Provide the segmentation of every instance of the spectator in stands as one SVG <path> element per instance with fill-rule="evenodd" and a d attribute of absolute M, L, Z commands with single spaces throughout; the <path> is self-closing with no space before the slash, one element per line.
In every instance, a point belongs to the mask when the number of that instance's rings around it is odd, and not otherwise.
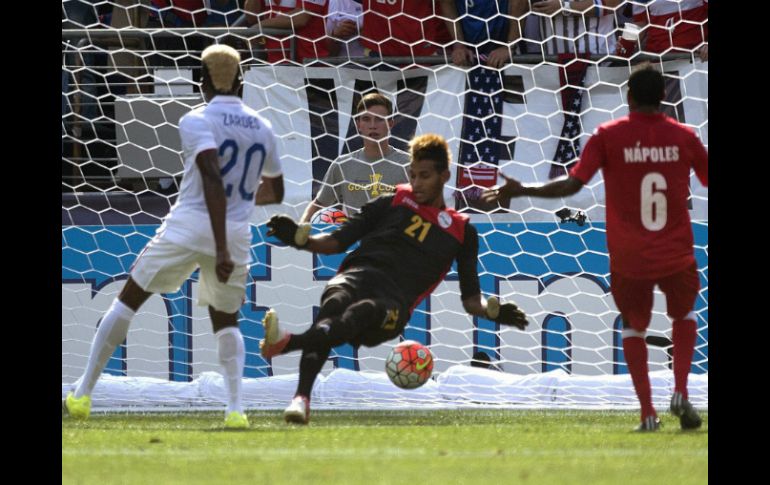
<path fill-rule="evenodd" d="M 127 65 L 126 59 L 133 61 L 136 57 L 128 53 L 107 53 L 103 48 L 108 43 L 85 37 L 68 41 L 73 48 L 80 45 L 81 49 L 76 52 L 71 48 L 63 60 L 62 81 L 63 104 L 62 121 L 63 136 L 62 143 L 63 156 L 62 175 L 67 178 L 62 188 L 77 186 L 82 178 L 110 176 L 116 157 L 114 142 L 115 134 L 114 123 L 106 122 L 107 118 L 113 116 L 112 95 L 127 93 L 126 85 L 136 79 L 128 77 L 128 72 L 113 67 Z M 62 29 L 98 29 L 112 25 L 113 10 L 123 12 L 117 5 L 91 0 L 64 0 L 62 4 Z M 119 23 L 127 18 L 119 14 L 114 17 Z M 94 190 L 95 186 L 89 182 L 84 190 Z M 88 160 L 99 160 L 99 163 L 83 163 Z M 134 48 L 135 44 L 130 44 L 127 40 L 126 48 Z M 129 86 L 135 92 L 135 86 Z"/>
<path fill-rule="evenodd" d="M 176 35 L 152 36 L 153 47 L 161 54 L 151 56 L 150 63 L 153 67 L 180 67 L 195 68 L 199 66 L 199 62 L 193 55 L 196 51 L 200 52 L 212 43 L 213 39 L 197 35 L 182 36 Z M 160 29 L 175 28 L 195 28 L 204 26 L 208 17 L 203 0 L 151 0 L 152 9 L 147 27 Z M 193 82 L 199 82 L 200 76 L 198 69 L 194 69 Z"/>
<path fill-rule="evenodd" d="M 326 31 L 328 38 L 328 49 L 331 56 L 345 55 L 349 57 L 357 57 L 364 56 L 364 48 L 360 41 L 359 33 L 363 25 L 363 9 L 360 0 L 329 0 L 329 8 L 326 20 Z"/>
<path fill-rule="evenodd" d="M 570 167 L 574 164 L 580 153 L 580 137 L 583 133 L 579 114 L 582 110 L 582 99 L 585 74 L 589 63 L 574 59 L 593 56 L 605 56 L 615 51 L 617 27 L 615 14 L 623 0 L 602 0 L 598 6 L 594 0 L 577 0 L 573 1 L 553 0 L 541 0 L 531 3 L 531 13 L 538 17 L 540 26 L 541 50 L 544 55 L 557 56 L 560 63 L 565 65 L 560 71 L 561 98 L 564 121 L 549 174 L 549 178 L 555 178 L 565 174 Z"/>
<path fill-rule="evenodd" d="M 232 25 L 242 15 L 241 6 L 242 0 L 150 0 L 155 10 L 153 15 L 159 24 L 165 28 L 219 27 Z"/>
<path fill-rule="evenodd" d="M 137 94 L 151 91 L 150 84 L 147 80 L 146 60 L 141 53 L 147 50 L 152 45 L 142 38 L 136 38 L 130 39 L 122 38 L 117 46 L 111 46 L 109 58 L 114 69 L 123 76 L 122 82 L 128 83 L 125 91 L 129 94 Z M 150 11 L 150 0 L 114 0 L 109 4 L 113 5 L 110 23 L 114 29 L 134 28 L 140 29 L 147 28 Z"/>
<path fill-rule="evenodd" d="M 211 0 L 210 5 L 207 11 L 208 14 L 204 24 L 207 27 L 216 27 L 231 26 L 243 15 L 242 8 L 243 0 Z"/>
<path fill-rule="evenodd" d="M 80 91 L 80 101 L 76 112 L 82 117 L 88 120 L 94 120 L 98 115 L 98 95 L 97 76 L 92 68 L 98 64 L 97 54 L 90 52 L 75 54 L 69 54 L 64 64 L 76 70 L 77 64 L 86 68 L 78 71 L 79 79 L 77 84 Z M 64 0 L 62 4 L 63 9 L 62 14 L 62 29 L 81 29 L 101 27 L 102 22 L 94 0 Z M 64 115 L 67 108 L 67 93 L 73 80 L 71 75 L 63 69 L 62 90 L 62 110 Z M 75 47 L 80 39 L 71 41 Z M 80 55 L 80 59 L 75 58 Z"/>
<path fill-rule="evenodd" d="M 344 211 L 349 215 L 358 210 L 366 203 L 382 194 L 395 191 L 395 185 L 409 182 L 407 171 L 410 156 L 406 152 L 396 149 L 389 144 L 390 131 L 394 124 L 392 102 L 384 95 L 377 93 L 370 93 L 362 97 L 356 108 L 356 127 L 363 140 L 363 148 L 341 156 L 331 165 L 325 176 L 322 187 L 317 196 L 307 207 L 302 215 L 301 222 L 308 222 L 318 210 L 340 203 Z"/>
<path fill-rule="evenodd" d="M 285 29 L 292 31 L 295 43 L 295 53 L 293 59 L 291 53 L 291 37 L 285 37 L 281 39 L 268 34 L 264 38 L 268 62 L 273 63 L 295 62 L 302 64 L 304 59 L 322 59 L 329 56 L 324 19 L 328 11 L 328 0 L 246 0 L 244 8 L 248 14 L 247 21 L 250 25 L 257 24 L 262 28 Z"/>
<path fill-rule="evenodd" d="M 162 27 L 167 28 L 186 28 L 203 27 L 207 16 L 207 12 L 203 0 L 151 0 L 151 5 L 156 9 L 158 20 Z"/>
<path fill-rule="evenodd" d="M 439 16 L 441 11 L 437 0 L 396 0 L 392 3 L 379 0 L 363 0 L 364 23 L 361 35 L 361 43 L 366 49 L 365 54 L 373 57 L 386 56 L 399 56 L 410 57 L 435 55 L 438 49 L 447 46 L 452 40 L 443 22 Z"/>
<path fill-rule="evenodd" d="M 653 0 L 645 5 L 633 3 L 633 18 L 635 23 L 642 28 L 640 43 L 643 52 L 661 54 L 679 51 L 695 52 L 702 61 L 708 61 L 708 0 L 683 0 L 679 2 L 675 2 L 660 0 Z"/>
<path fill-rule="evenodd" d="M 540 35 L 543 42 L 543 50 L 545 55 L 559 55 L 572 54 L 573 56 L 604 55 L 614 52 L 617 29 L 615 12 L 623 0 L 602 0 L 599 6 L 592 0 L 578 0 L 574 1 L 554 0 L 534 0 L 531 5 L 531 12 L 537 16 L 540 24 Z"/>
<path fill-rule="evenodd" d="M 456 41 L 452 49 L 452 62 L 459 66 L 469 66 L 477 63 L 500 69 L 511 60 L 515 42 L 521 37 L 519 21 L 526 11 L 526 0 L 476 0 L 469 5 L 466 0 L 440 0 L 443 17 L 448 18 L 447 27 L 450 34 Z"/>

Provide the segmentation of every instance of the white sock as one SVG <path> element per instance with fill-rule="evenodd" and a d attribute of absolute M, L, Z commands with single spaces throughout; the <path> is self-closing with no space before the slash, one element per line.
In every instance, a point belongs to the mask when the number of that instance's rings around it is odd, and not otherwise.
<path fill-rule="evenodd" d="M 129 326 L 135 312 L 121 302 L 116 298 L 111 306 L 102 319 L 93 340 L 87 365 L 74 393 L 74 397 L 79 398 L 85 395 L 91 395 L 93 389 L 109 359 L 112 355 L 116 347 L 124 341 L 127 335 Z"/>
<path fill-rule="evenodd" d="M 235 327 L 227 327 L 215 333 L 218 343 L 218 353 L 219 361 L 223 368 L 224 372 L 224 379 L 228 395 L 228 402 L 226 415 L 233 411 L 242 412 L 241 401 L 241 392 L 242 380 L 245 363 L 245 348 L 243 338 L 239 328 Z"/>

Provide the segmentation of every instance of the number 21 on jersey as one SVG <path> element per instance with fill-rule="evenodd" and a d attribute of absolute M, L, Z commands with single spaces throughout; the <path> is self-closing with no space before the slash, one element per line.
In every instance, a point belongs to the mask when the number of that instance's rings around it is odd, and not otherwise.
<path fill-rule="evenodd" d="M 411 219 L 412 224 L 407 227 L 404 231 L 404 233 L 413 238 L 416 238 L 420 242 L 424 241 L 432 225 L 430 222 L 425 222 L 420 216 L 415 214 Z"/>

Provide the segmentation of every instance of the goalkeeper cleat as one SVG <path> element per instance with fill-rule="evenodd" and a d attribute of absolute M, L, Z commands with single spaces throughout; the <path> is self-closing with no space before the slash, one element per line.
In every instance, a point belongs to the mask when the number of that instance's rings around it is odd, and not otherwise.
<path fill-rule="evenodd" d="M 309 421 L 310 408 L 309 401 L 305 396 L 297 395 L 293 399 L 288 407 L 284 410 L 284 418 L 287 423 L 307 424 Z"/>
<path fill-rule="evenodd" d="M 269 309 L 266 313 L 263 319 L 263 323 L 265 338 L 260 341 L 260 352 L 263 358 L 270 358 L 281 353 L 288 343 L 291 334 L 280 329 L 278 318 L 277 314 L 274 309 Z"/>
<path fill-rule="evenodd" d="M 636 432 L 654 432 L 660 430 L 660 419 L 656 416 L 648 416 L 641 421 L 641 422 L 635 429 Z"/>
<path fill-rule="evenodd" d="M 65 402 L 65 407 L 69 415 L 76 419 L 85 420 L 89 418 L 91 405 L 91 399 L 89 396 L 85 395 L 80 398 L 75 398 L 73 393 L 69 392 L 66 397 Z"/>
<path fill-rule="evenodd" d="M 236 411 L 232 411 L 226 416 L 225 421 L 225 428 L 230 429 L 247 429 L 249 426 L 249 422 L 247 416 L 243 413 Z"/>
<path fill-rule="evenodd" d="M 686 430 L 696 429 L 700 428 L 702 424 L 702 420 L 698 413 L 692 405 L 687 399 L 684 399 L 682 393 L 678 392 L 675 392 L 672 397 L 670 408 L 672 415 L 679 417 L 681 429 Z"/>

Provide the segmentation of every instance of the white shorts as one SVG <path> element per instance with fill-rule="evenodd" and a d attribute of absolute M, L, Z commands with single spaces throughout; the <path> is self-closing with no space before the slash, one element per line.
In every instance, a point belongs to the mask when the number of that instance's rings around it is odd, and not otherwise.
<path fill-rule="evenodd" d="M 172 293 L 177 291 L 196 269 L 200 267 L 198 306 L 211 306 L 218 311 L 226 313 L 236 313 L 245 302 L 245 291 L 249 265 L 236 265 L 226 284 L 219 282 L 215 274 L 216 258 L 212 256 L 191 250 L 169 242 L 160 237 L 155 237 L 140 254 L 131 270 L 130 276 L 144 291 L 152 293 Z"/>

